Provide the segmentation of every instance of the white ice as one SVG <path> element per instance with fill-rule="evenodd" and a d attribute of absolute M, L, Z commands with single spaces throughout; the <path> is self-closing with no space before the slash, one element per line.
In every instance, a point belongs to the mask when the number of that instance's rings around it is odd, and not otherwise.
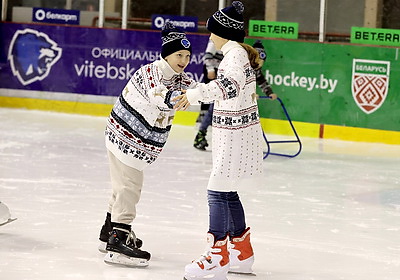
<path fill-rule="evenodd" d="M 145 171 L 145 184 L 134 226 L 135 232 L 144 242 L 144 248 L 153 254 L 149 267 L 142 269 L 111 266 L 104 263 L 102 254 L 97 251 L 99 230 L 103 222 L 110 189 L 108 169 L 103 133 L 106 118 L 0 108 L 0 200 L 9 206 L 12 215 L 17 220 L 0 228 L 0 280 L 95 279 L 182 280 L 184 266 L 203 253 L 208 225 L 208 211 L 206 199 L 206 186 L 211 166 L 211 153 L 194 150 L 192 143 L 196 131 L 194 127 L 174 125 L 166 147 L 158 161 Z M 303 150 L 299 156 L 291 159 L 272 155 L 264 161 L 265 185 L 257 189 L 250 187 L 240 194 L 247 214 L 247 223 L 251 228 L 256 260 L 254 267 L 257 276 L 228 275 L 229 280 L 249 279 L 286 280 L 400 280 L 400 146 L 302 138 Z M 290 144 L 274 145 L 274 150 L 290 150 Z"/>

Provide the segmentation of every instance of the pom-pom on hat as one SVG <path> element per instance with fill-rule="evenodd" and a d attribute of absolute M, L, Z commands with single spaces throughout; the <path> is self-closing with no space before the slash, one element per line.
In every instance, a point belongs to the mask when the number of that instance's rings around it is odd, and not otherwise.
<path fill-rule="evenodd" d="M 212 33 L 226 39 L 239 42 L 244 42 L 245 33 L 244 28 L 244 20 L 243 16 L 244 6 L 241 1 L 234 1 L 231 6 L 227 7 L 216 12 L 208 19 L 206 27 Z"/>
<path fill-rule="evenodd" d="M 261 41 L 259 40 L 257 40 L 253 45 L 254 48 L 258 51 L 260 58 L 261 59 L 265 61 L 267 57 L 267 55 L 263 45 Z"/>
<path fill-rule="evenodd" d="M 187 38 L 184 32 L 175 27 L 171 22 L 167 22 L 164 26 L 161 33 L 162 45 L 161 56 L 164 58 L 173 53 L 180 50 L 188 50 L 191 54 L 192 52 L 191 44 L 190 42 Z"/>

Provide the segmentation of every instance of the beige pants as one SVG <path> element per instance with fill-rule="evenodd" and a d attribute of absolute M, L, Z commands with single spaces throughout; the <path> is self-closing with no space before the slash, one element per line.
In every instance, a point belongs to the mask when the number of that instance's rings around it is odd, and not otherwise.
<path fill-rule="evenodd" d="M 143 184 L 143 172 L 124 164 L 115 157 L 112 153 L 108 151 L 112 189 L 112 195 L 109 201 L 109 211 L 111 214 L 111 218 L 112 222 L 128 224 L 132 223 L 136 216 L 136 206 L 139 201 Z"/>

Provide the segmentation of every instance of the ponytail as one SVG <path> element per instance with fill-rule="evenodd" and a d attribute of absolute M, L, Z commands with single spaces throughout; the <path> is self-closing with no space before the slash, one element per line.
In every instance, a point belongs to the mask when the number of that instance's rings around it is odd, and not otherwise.
<path fill-rule="evenodd" d="M 263 61 L 262 60 L 259 55 L 259 52 L 253 47 L 247 44 L 243 43 L 239 43 L 247 52 L 251 67 L 254 69 L 257 69 L 261 67 Z"/>

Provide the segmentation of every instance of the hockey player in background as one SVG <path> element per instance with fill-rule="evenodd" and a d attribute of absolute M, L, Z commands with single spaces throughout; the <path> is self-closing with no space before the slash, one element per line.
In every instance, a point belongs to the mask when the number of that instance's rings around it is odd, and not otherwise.
<path fill-rule="evenodd" d="M 144 66 L 137 70 L 126 85 L 114 106 L 108 119 L 105 133 L 110 169 L 112 191 L 105 222 L 100 233 L 100 245 L 99 250 L 107 253 L 104 259 L 106 263 L 112 263 L 130 266 L 147 266 L 150 258 L 150 253 L 141 249 L 142 241 L 136 237 L 130 225 L 136 217 L 136 206 L 140 199 L 143 182 L 143 170 L 157 159 L 167 140 L 175 113 L 173 106 L 172 98 L 182 93 L 181 91 L 196 86 L 196 82 L 183 72 L 189 63 L 192 50 L 191 45 L 184 32 L 174 27 L 172 23 L 167 23 L 162 30 L 162 47 L 160 59 Z"/>
<path fill-rule="evenodd" d="M 257 40 L 252 46 L 258 51 L 259 55 L 259 56 L 261 60 L 257 69 L 255 69 L 256 78 L 256 82 L 257 84 L 260 88 L 263 94 L 269 97 L 273 100 L 277 99 L 277 94 L 273 92 L 273 91 L 270 85 L 262 72 L 262 67 L 267 58 L 267 54 L 263 45 L 261 41 Z"/>
<path fill-rule="evenodd" d="M 205 50 L 203 70 L 204 79 L 204 83 L 208 83 L 213 80 L 216 79 L 219 65 L 222 59 L 223 59 L 223 55 L 221 51 L 216 49 L 214 44 L 210 39 Z M 193 146 L 200 150 L 205 150 L 208 145 L 206 137 L 208 128 L 212 122 L 212 116 L 214 104 L 210 103 L 207 107 L 207 111 L 202 109 L 198 118 L 200 123 L 199 130 L 195 138 Z M 202 102 L 201 107 L 204 106 Z"/>

